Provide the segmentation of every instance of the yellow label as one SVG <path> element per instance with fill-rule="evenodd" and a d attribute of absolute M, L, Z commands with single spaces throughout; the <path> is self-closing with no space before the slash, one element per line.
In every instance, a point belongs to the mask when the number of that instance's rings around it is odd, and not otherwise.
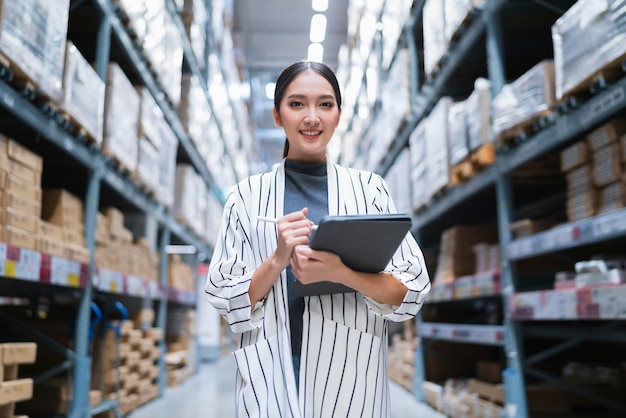
<path fill-rule="evenodd" d="M 17 264 L 15 261 L 11 260 L 6 260 L 5 263 L 5 271 L 4 275 L 7 277 L 15 278 L 16 276 L 16 272 Z"/>
<path fill-rule="evenodd" d="M 75 287 L 79 287 L 80 277 L 79 275 L 75 274 L 68 274 L 67 278 L 68 280 L 68 285 L 71 286 Z"/>

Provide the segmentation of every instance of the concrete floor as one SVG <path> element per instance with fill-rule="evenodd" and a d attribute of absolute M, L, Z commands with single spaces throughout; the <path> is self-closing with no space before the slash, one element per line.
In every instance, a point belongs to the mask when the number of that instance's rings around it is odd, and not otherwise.
<path fill-rule="evenodd" d="M 167 388 L 163 397 L 150 402 L 131 413 L 128 418 L 169 418 L 174 417 L 197 418 L 223 418 L 234 417 L 235 413 L 234 402 L 234 362 L 229 355 L 216 362 L 201 364 L 198 373 L 188 379 L 180 386 Z M 412 395 L 397 384 L 391 382 L 390 386 L 392 402 L 392 418 L 445 418 L 445 416 L 438 413 L 428 406 L 416 401 Z"/>

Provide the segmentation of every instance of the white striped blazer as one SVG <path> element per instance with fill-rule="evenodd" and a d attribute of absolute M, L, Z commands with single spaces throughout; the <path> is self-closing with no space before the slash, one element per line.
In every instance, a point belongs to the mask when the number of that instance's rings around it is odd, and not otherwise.
<path fill-rule="evenodd" d="M 389 391 L 387 376 L 387 320 L 403 321 L 416 316 L 430 288 L 429 278 L 421 250 L 409 232 L 386 269 L 409 288 L 400 306 L 383 305 L 359 293 L 352 293 L 306 297 L 303 324 L 302 356 L 300 369 L 299 394 L 297 390 L 291 355 L 285 270 L 265 298 L 252 308 L 248 293 L 252 273 L 274 250 L 277 244 L 276 225 L 255 221 L 257 216 L 279 217 L 283 215 L 284 183 L 284 161 L 270 172 L 251 176 L 235 186 L 227 197 L 220 233 L 210 265 L 205 289 L 208 300 L 228 322 L 238 341 L 238 349 L 233 353 L 237 366 L 236 391 L 237 417 L 300 418 L 359 417 L 385 418 L 390 416 Z M 379 175 L 328 163 L 328 198 L 329 214 L 395 213 L 395 208 L 385 182 Z"/>

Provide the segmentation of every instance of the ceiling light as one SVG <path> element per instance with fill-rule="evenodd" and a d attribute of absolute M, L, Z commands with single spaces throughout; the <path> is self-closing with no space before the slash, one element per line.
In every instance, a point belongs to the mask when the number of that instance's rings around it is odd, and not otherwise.
<path fill-rule="evenodd" d="M 310 61 L 319 62 L 323 62 L 323 58 L 324 50 L 323 45 L 319 43 L 311 43 L 309 46 L 307 60 Z"/>
<path fill-rule="evenodd" d="M 320 43 L 324 41 L 325 37 L 326 28 L 327 20 L 325 15 L 321 14 L 316 14 L 312 16 L 310 30 L 310 41 Z"/>
<path fill-rule="evenodd" d="M 312 9 L 315 11 L 319 12 L 323 12 L 327 10 L 328 8 L 328 0 L 312 0 Z"/>

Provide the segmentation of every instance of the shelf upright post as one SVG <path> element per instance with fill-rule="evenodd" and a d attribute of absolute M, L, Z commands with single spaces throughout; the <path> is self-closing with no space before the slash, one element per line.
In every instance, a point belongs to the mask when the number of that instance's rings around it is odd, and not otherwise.
<path fill-rule="evenodd" d="M 88 278 L 86 286 L 80 297 L 79 308 L 75 331 L 75 349 L 76 359 L 73 371 L 73 398 L 68 414 L 68 418 L 83 418 L 91 416 L 90 409 L 89 393 L 91 376 L 91 355 L 89 351 L 89 334 L 91 307 L 93 296 L 93 283 L 95 274 L 95 233 L 100 191 L 100 185 L 102 177 L 102 167 L 99 165 L 90 169 L 84 210 L 86 246 L 90 255 L 90 260 L 88 268 Z"/>
<path fill-rule="evenodd" d="M 169 245 L 171 237 L 171 231 L 168 224 L 163 224 L 161 232 L 159 246 L 160 261 L 159 266 L 159 279 L 161 291 L 160 303 L 157 314 L 157 321 L 156 326 L 162 329 L 165 336 L 167 318 L 168 290 L 168 280 L 169 260 L 168 255 L 165 250 L 166 246 Z M 159 397 L 163 396 L 167 385 L 167 373 L 165 361 L 166 345 L 164 337 L 159 343 L 160 349 L 160 355 L 158 360 L 159 368 L 158 386 L 159 388 Z"/>
<path fill-rule="evenodd" d="M 424 341 L 420 333 L 423 321 L 421 308 L 415 319 L 416 333 L 416 349 L 414 355 L 414 365 L 413 388 L 413 394 L 417 401 L 424 402 L 424 397 L 423 384 L 426 380 L 426 374 L 424 354 L 423 345 Z M 419 231 L 411 231 L 418 244 L 420 242 L 419 235 Z"/>
<path fill-rule="evenodd" d="M 417 105 L 417 100 L 419 92 L 419 85 L 420 81 L 419 76 L 419 58 L 418 51 L 414 34 L 416 22 L 416 17 L 412 15 L 404 29 L 404 35 L 407 41 L 407 46 L 409 53 L 409 78 L 410 100 L 410 114 L 413 115 L 416 113 Z"/>
<path fill-rule="evenodd" d="M 112 29 L 111 25 L 110 8 L 108 7 L 103 9 L 102 19 L 98 30 L 95 57 L 95 69 L 100 78 L 106 82 L 107 78 L 107 73 L 110 57 L 111 33 Z"/>
<path fill-rule="evenodd" d="M 519 325 L 511 319 L 508 307 L 508 295 L 515 293 L 514 276 L 514 266 L 508 258 L 506 251 L 511 241 L 511 234 L 509 226 L 513 218 L 513 198 L 510 172 L 505 173 L 496 160 L 496 197 L 498 230 L 501 249 L 501 282 L 503 302 L 505 337 L 504 347 L 507 360 L 507 368 L 503 373 L 503 380 L 505 387 L 505 413 L 507 418 L 528 418 L 523 371 L 521 365 L 522 349 Z M 504 86 L 506 82 L 503 39 L 499 9 L 495 7 L 495 0 L 488 0 L 483 17 L 485 21 L 487 32 L 486 37 L 487 63 L 493 96 L 497 94 Z"/>

